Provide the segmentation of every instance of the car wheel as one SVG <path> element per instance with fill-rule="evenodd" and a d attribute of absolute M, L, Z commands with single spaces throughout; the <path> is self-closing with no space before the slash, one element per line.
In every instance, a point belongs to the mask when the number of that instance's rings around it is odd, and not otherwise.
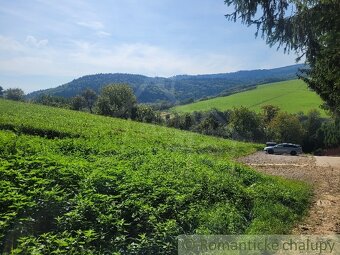
<path fill-rule="evenodd" d="M 297 155 L 297 152 L 296 151 L 292 151 L 289 153 L 293 156 Z"/>
<path fill-rule="evenodd" d="M 268 152 L 268 154 L 273 154 L 275 152 L 271 149 L 269 149 Z"/>

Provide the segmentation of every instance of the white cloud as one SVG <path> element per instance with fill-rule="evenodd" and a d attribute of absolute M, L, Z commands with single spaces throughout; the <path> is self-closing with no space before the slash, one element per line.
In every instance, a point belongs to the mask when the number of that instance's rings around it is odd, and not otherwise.
<path fill-rule="evenodd" d="M 2 36 L 0 34 L 0 51 L 7 51 L 11 52 L 23 50 L 23 46 L 20 43 L 13 39 L 8 37 Z"/>
<path fill-rule="evenodd" d="M 155 76 L 170 76 L 175 74 L 190 73 L 226 72 L 235 66 L 235 61 L 228 60 L 227 57 L 211 54 L 206 54 L 198 55 L 194 57 L 151 45 L 138 43 L 134 44 L 122 44 L 103 47 L 86 41 L 72 41 L 72 46 L 67 49 L 57 49 L 50 47 L 43 47 L 49 42 L 46 40 L 39 40 L 32 36 L 28 36 L 24 44 L 10 38 L 0 37 L 0 42 L 7 42 L 0 45 L 0 70 L 4 73 L 15 73 L 19 75 L 39 75 L 43 74 L 47 75 L 78 76 L 95 73 L 106 72 L 124 72 L 137 73 Z M 39 48 L 38 52 L 35 48 Z"/>
<path fill-rule="evenodd" d="M 28 35 L 30 36 L 27 36 L 25 41 L 27 45 L 31 46 L 32 47 L 41 48 L 47 46 L 48 42 L 48 40 L 46 39 L 39 40 L 33 36 L 32 35 Z"/>
<path fill-rule="evenodd" d="M 81 26 L 94 30 L 100 30 L 104 28 L 104 26 L 102 22 L 98 21 L 82 21 L 80 22 L 81 21 L 77 22 L 77 25 Z"/>
<path fill-rule="evenodd" d="M 47 40 L 39 40 L 32 36 L 28 37 L 26 41 L 22 43 L 16 40 L 2 36 L 0 36 L 0 71 L 4 74 L 66 76 L 79 77 L 87 74 L 100 73 L 112 73 L 116 72 L 145 74 L 151 76 L 171 76 L 177 74 L 188 74 L 219 73 L 235 71 L 242 69 L 247 69 L 264 68 L 272 66 L 282 66 L 291 64 L 291 58 L 285 55 L 280 58 L 274 53 L 268 54 L 266 59 L 261 63 L 256 63 L 251 66 L 253 62 L 251 55 L 246 58 L 241 58 L 238 52 L 233 52 L 233 48 L 227 51 L 219 54 L 218 53 L 202 51 L 194 54 L 183 53 L 153 45 L 138 43 L 133 44 L 101 45 L 85 41 L 73 40 L 68 48 L 64 48 L 42 47 L 47 44 Z M 36 46 L 32 47 L 27 44 Z"/>
<path fill-rule="evenodd" d="M 101 38 L 103 38 L 111 36 L 111 33 L 104 31 L 105 26 L 104 25 L 102 22 L 98 21 L 80 21 L 76 22 L 77 25 L 95 31 L 97 36 Z"/>
<path fill-rule="evenodd" d="M 107 37 L 111 36 L 111 34 L 107 32 L 103 31 L 98 31 L 97 34 L 99 37 Z"/>
<path fill-rule="evenodd" d="M 124 44 L 114 45 L 110 47 L 102 48 L 95 44 L 91 44 L 81 41 L 73 43 L 78 47 L 69 56 L 69 60 L 74 63 L 78 70 L 84 74 L 100 72 L 127 72 L 144 74 L 154 76 L 171 76 L 176 74 L 189 73 L 191 74 L 235 71 L 238 66 L 242 64 L 232 57 L 206 53 L 194 56 L 183 54 L 152 45 L 136 43 L 137 44 Z"/>

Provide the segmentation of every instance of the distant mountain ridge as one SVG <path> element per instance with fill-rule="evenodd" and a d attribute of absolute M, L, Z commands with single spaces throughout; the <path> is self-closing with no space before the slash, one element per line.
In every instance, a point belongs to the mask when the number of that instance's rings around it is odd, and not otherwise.
<path fill-rule="evenodd" d="M 47 94 L 55 96 L 70 97 L 75 96 L 85 89 L 90 88 L 97 92 L 103 87 L 112 83 L 123 83 L 131 86 L 137 98 L 138 102 L 143 103 L 153 103 L 159 101 L 169 101 L 174 102 L 192 99 L 194 100 L 221 95 L 226 95 L 260 84 L 272 82 L 296 79 L 298 70 L 304 66 L 303 64 L 271 69 L 264 69 L 215 74 L 189 75 L 177 75 L 169 78 L 159 77 L 152 77 L 136 74 L 113 73 L 88 75 L 81 77 L 63 85 L 54 88 L 43 90 L 33 92 L 27 95 L 27 99 L 33 99 L 43 94 Z"/>

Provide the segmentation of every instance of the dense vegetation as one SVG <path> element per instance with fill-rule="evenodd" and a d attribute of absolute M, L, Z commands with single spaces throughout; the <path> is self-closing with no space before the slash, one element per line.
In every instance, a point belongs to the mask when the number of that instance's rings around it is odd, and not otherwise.
<path fill-rule="evenodd" d="M 218 97 L 213 99 L 200 101 L 190 104 L 173 107 L 173 111 L 179 112 L 207 111 L 215 108 L 222 111 L 236 107 L 244 106 L 259 113 L 262 109 L 261 107 L 265 105 L 274 105 L 279 107 L 283 111 L 294 113 L 302 112 L 306 113 L 312 109 L 318 108 L 323 102 L 317 94 L 309 90 L 304 82 L 300 80 L 292 80 L 290 81 L 286 81 L 261 85 L 254 89 L 249 91 L 238 93 L 225 97 Z M 326 116 L 326 112 L 320 109 L 322 116 Z"/>
<path fill-rule="evenodd" d="M 104 74 L 88 75 L 74 80 L 59 87 L 30 93 L 27 97 L 29 99 L 35 99 L 43 94 L 61 97 L 73 97 L 79 94 L 87 88 L 94 90 L 97 94 L 105 86 L 109 84 L 128 84 L 133 90 L 139 103 L 154 103 L 158 101 L 177 102 L 185 102 L 189 100 L 195 100 L 207 97 L 232 94 L 236 91 L 243 90 L 261 83 L 265 83 L 293 79 L 297 77 L 296 74 L 299 68 L 303 67 L 302 64 L 280 68 L 265 70 L 241 71 L 233 73 L 202 75 L 181 75 L 168 78 L 156 77 L 153 78 L 141 75 L 127 74 Z"/>
<path fill-rule="evenodd" d="M 234 163 L 231 159 L 253 152 L 262 146 L 199 135 L 194 133 L 126 120 L 116 119 L 86 113 L 0 99 L 0 252 L 14 254 L 102 254 L 106 252 L 113 254 L 175 254 L 177 248 L 176 237 L 180 234 L 202 233 L 206 234 L 273 233 L 288 233 L 291 227 L 301 216 L 309 205 L 310 189 L 305 184 L 262 175 L 244 166 Z"/>
<path fill-rule="evenodd" d="M 340 147 L 340 119 L 323 118 L 317 110 L 312 110 L 305 114 L 301 113 L 293 114 L 282 111 L 276 106 L 269 105 L 265 105 L 259 114 L 244 107 L 234 108 L 232 110 L 220 111 L 215 109 L 205 112 L 196 112 L 181 114 L 176 113 L 165 121 L 166 125 L 168 126 L 214 136 L 243 141 L 263 143 L 267 141 L 284 142 L 288 142 L 301 144 L 304 152 L 322 154 L 325 149 Z"/>

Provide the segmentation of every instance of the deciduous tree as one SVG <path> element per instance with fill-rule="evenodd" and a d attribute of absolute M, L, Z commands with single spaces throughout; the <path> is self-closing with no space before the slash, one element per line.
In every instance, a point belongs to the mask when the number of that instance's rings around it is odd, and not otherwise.
<path fill-rule="evenodd" d="M 25 94 L 23 90 L 19 88 L 10 88 L 6 90 L 5 89 L 4 94 L 6 99 L 18 101 L 23 101 L 24 99 Z"/>
<path fill-rule="evenodd" d="M 279 113 L 280 109 L 279 107 L 272 105 L 265 105 L 261 107 L 262 111 L 263 118 L 265 123 L 270 123 L 271 120 Z"/>
<path fill-rule="evenodd" d="M 85 101 L 84 97 L 83 97 L 79 95 L 76 96 L 71 99 L 71 101 L 70 106 L 72 110 L 76 110 L 78 111 L 82 110 L 85 105 Z"/>
<path fill-rule="evenodd" d="M 134 94 L 132 89 L 127 85 L 117 84 L 113 84 L 107 86 L 103 88 L 99 97 L 98 98 L 97 103 L 98 113 L 104 115 L 113 116 L 111 117 L 130 118 L 131 114 L 133 108 L 136 103 L 136 98 Z"/>
<path fill-rule="evenodd" d="M 87 107 L 92 114 L 93 112 L 93 107 L 95 104 L 97 97 L 97 95 L 95 91 L 91 89 L 87 88 L 87 89 L 83 91 L 81 95 L 84 99 L 84 101 Z M 79 99 L 80 98 L 76 99 L 79 100 Z"/>
<path fill-rule="evenodd" d="M 255 113 L 244 107 L 239 107 L 241 108 L 235 108 L 233 111 L 231 119 L 232 129 L 234 133 L 232 136 L 235 138 L 242 140 L 253 141 L 262 141 L 264 138 L 264 131 L 262 128 L 261 118 Z"/>
<path fill-rule="evenodd" d="M 150 106 L 146 105 L 138 105 L 136 108 L 136 114 L 135 119 L 142 122 L 151 123 L 155 123 L 160 119 L 157 115 L 157 114 Z"/>
<path fill-rule="evenodd" d="M 272 121 L 269 126 L 269 128 L 272 132 L 274 137 L 273 138 L 278 142 L 282 142 L 301 143 L 304 135 L 304 130 L 299 120 L 295 115 L 284 112 L 280 112 Z"/>

